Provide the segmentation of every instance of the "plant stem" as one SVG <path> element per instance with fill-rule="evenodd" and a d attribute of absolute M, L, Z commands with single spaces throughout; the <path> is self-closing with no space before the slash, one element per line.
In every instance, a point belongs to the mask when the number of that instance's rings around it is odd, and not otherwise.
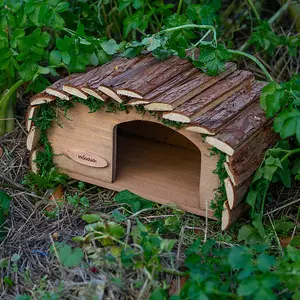
<path fill-rule="evenodd" d="M 178 6 L 177 10 L 177 14 L 180 14 L 183 3 L 183 0 L 180 0 Z"/>
<path fill-rule="evenodd" d="M 187 274 L 186 272 L 182 272 L 175 269 L 163 268 L 162 267 L 161 271 L 172 275 L 179 276 L 186 276 Z"/>
<path fill-rule="evenodd" d="M 288 151 L 290 152 L 286 154 L 281 160 L 281 162 L 283 162 L 290 156 L 296 153 L 300 153 L 300 148 L 295 148 L 297 149 L 294 149 L 290 151 Z"/>
<path fill-rule="evenodd" d="M 269 24 L 273 24 L 282 14 L 289 6 L 291 1 L 290 0 L 288 1 L 273 15 L 268 21 Z"/>
<path fill-rule="evenodd" d="M 237 55 L 244 56 L 250 59 L 258 65 L 263 72 L 266 77 L 267 77 L 268 81 L 273 81 L 273 79 L 269 72 L 267 70 L 261 62 L 256 58 L 252 55 L 247 53 L 236 50 L 227 49 L 232 54 Z"/>
<path fill-rule="evenodd" d="M 261 20 L 261 19 L 255 6 L 253 2 L 251 1 L 253 0 L 247 0 L 247 1 L 249 5 L 253 11 L 254 14 L 257 19 L 257 20 Z"/>
<path fill-rule="evenodd" d="M 209 30 L 213 32 L 213 38 L 216 44 L 217 44 L 217 36 L 216 31 L 214 27 L 209 25 L 201 25 L 189 24 L 185 24 L 187 25 L 183 25 L 171 28 L 165 29 L 156 33 L 158 35 L 164 33 L 170 32 L 182 29 L 195 28 L 201 29 L 205 29 Z"/>
<path fill-rule="evenodd" d="M 209 25 L 204 25 L 186 24 L 188 25 L 184 25 L 171 28 L 163 30 L 157 33 L 158 34 L 165 33 L 173 31 L 182 29 L 193 28 L 206 29 L 213 32 L 213 39 L 217 45 L 217 38 L 216 31 L 214 27 Z M 228 52 L 235 55 L 245 56 L 253 61 L 258 65 L 265 75 L 267 77 L 268 81 L 273 81 L 273 79 L 271 75 L 260 61 L 252 55 L 241 51 L 228 49 Z M 203 39 L 199 39 L 201 40 L 196 44 L 198 45 L 201 41 Z"/>
<path fill-rule="evenodd" d="M 19 80 L 11 86 L 8 90 L 4 92 L 0 100 L 0 136 L 4 135 L 7 131 L 7 130 L 11 130 L 11 124 L 7 123 L 7 114 L 8 114 L 7 110 L 9 107 L 11 99 L 16 92 L 19 87 L 23 84 L 23 80 Z M 9 116 L 9 117 L 13 118 L 13 116 L 11 116 L 11 112 L 10 111 Z"/>

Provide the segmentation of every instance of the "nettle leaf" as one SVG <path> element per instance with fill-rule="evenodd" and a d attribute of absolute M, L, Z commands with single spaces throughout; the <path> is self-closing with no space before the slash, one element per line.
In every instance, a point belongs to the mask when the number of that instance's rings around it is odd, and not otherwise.
<path fill-rule="evenodd" d="M 112 55 L 116 53 L 117 53 L 117 51 L 119 47 L 115 40 L 113 39 L 108 40 L 110 41 L 105 41 L 101 43 L 101 46 L 102 48 L 107 54 Z"/>
<path fill-rule="evenodd" d="M 80 264 L 84 255 L 82 250 L 79 248 L 75 248 L 73 251 L 70 245 L 65 245 L 57 248 L 58 252 L 59 259 L 62 264 L 67 267 L 72 267 L 76 266 Z"/>

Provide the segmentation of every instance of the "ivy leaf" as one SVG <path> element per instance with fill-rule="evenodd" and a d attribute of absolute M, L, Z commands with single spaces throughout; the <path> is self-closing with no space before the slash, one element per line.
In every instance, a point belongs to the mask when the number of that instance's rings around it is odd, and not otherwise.
<path fill-rule="evenodd" d="M 112 55 L 116 53 L 118 49 L 118 45 L 114 39 L 109 39 L 111 40 L 102 42 L 101 46 L 102 48 L 107 54 Z"/>
<path fill-rule="evenodd" d="M 57 249 L 60 262 L 65 266 L 68 267 L 73 267 L 79 265 L 82 260 L 83 256 L 84 256 L 83 251 L 79 248 L 75 248 L 73 251 L 71 247 L 72 246 L 66 245 L 62 246 L 57 248 L 59 249 Z"/>

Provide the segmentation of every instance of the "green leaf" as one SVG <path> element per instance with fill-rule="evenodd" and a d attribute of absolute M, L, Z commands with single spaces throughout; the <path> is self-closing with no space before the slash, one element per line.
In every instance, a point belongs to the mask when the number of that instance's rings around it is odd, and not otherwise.
<path fill-rule="evenodd" d="M 230 60 L 231 56 L 231 55 L 225 47 L 224 45 L 220 44 L 216 47 L 210 45 L 206 46 L 201 46 L 200 52 L 199 55 L 199 62 L 201 62 L 208 75 L 212 75 L 214 76 L 221 72 L 225 70 L 225 61 L 226 61 Z"/>
<path fill-rule="evenodd" d="M 68 267 L 72 267 L 76 266 L 80 264 L 84 255 L 82 250 L 79 248 L 75 248 L 73 251 L 72 248 L 68 245 L 63 245 L 57 249 L 60 262 L 65 266 Z"/>
<path fill-rule="evenodd" d="M 238 295 L 241 296 L 249 296 L 255 294 L 259 287 L 259 283 L 256 279 L 252 278 L 247 278 L 240 284 L 237 290 Z"/>
<path fill-rule="evenodd" d="M 105 41 L 101 43 L 101 46 L 102 48 L 107 54 L 112 55 L 116 53 L 118 49 L 118 45 L 115 40 L 111 39 L 109 41 Z"/>
<path fill-rule="evenodd" d="M 125 233 L 125 229 L 120 225 L 114 222 L 108 222 L 107 227 L 107 232 L 112 236 L 119 239 L 123 237 L 124 237 Z"/>
<path fill-rule="evenodd" d="M 250 263 L 251 263 L 252 253 L 245 247 L 233 247 L 230 252 L 228 258 L 228 260 L 230 264 L 233 269 L 242 269 Z"/>
<path fill-rule="evenodd" d="M 168 294 L 167 290 L 159 288 L 158 288 L 153 291 L 148 299 L 151 300 L 167 300 L 168 298 Z"/>
<path fill-rule="evenodd" d="M 249 225 L 245 225 L 241 227 L 238 234 L 238 241 L 244 241 L 248 239 L 249 237 L 250 236 L 254 234 L 255 233 L 255 229 L 251 226 Z"/>
<path fill-rule="evenodd" d="M 257 259 L 257 266 L 260 271 L 265 272 L 269 271 L 270 269 L 270 268 L 274 266 L 276 262 L 276 258 L 273 256 L 268 255 L 264 254 L 260 254 Z"/>
<path fill-rule="evenodd" d="M 62 2 L 60 3 L 59 3 L 57 7 L 56 6 L 55 11 L 59 12 L 60 13 L 61 13 L 68 10 L 68 9 L 70 5 L 70 3 L 66 2 Z"/>
<path fill-rule="evenodd" d="M 295 135 L 298 123 L 298 118 L 290 118 L 284 122 L 283 127 L 280 133 L 280 136 L 284 139 L 291 136 Z"/>
<path fill-rule="evenodd" d="M 34 77 L 34 76 L 38 70 L 38 64 L 31 61 L 25 61 L 21 66 L 19 70 L 20 75 L 25 82 L 28 81 L 32 80 Z"/>
<path fill-rule="evenodd" d="M 146 47 L 148 51 L 153 51 L 161 46 L 161 40 L 157 38 L 153 37 L 147 37 L 142 40 L 142 42 Z"/>
<path fill-rule="evenodd" d="M 5 284 L 6 285 L 9 287 L 12 287 L 14 284 L 13 280 L 9 277 L 7 276 L 6 275 L 3 279 L 3 281 Z"/>
<path fill-rule="evenodd" d="M 177 241 L 176 240 L 164 239 L 163 239 L 160 246 L 161 250 L 165 252 L 168 252 L 172 250 Z"/>
<path fill-rule="evenodd" d="M 115 198 L 113 199 L 118 203 L 124 203 L 128 204 L 131 208 L 133 212 L 136 212 L 142 209 L 149 208 L 150 208 L 153 206 L 153 202 L 146 200 L 139 196 L 127 190 L 124 190 L 117 194 Z"/>
<path fill-rule="evenodd" d="M 252 222 L 252 223 L 258 231 L 262 238 L 263 237 L 266 235 L 264 227 L 262 223 L 262 220 L 260 215 L 258 215 Z"/>
<path fill-rule="evenodd" d="M 113 209 L 112 216 L 115 220 L 119 222 L 123 222 L 123 221 L 127 220 L 126 216 L 120 213 L 118 209 L 115 209 L 114 211 Z"/>
<path fill-rule="evenodd" d="M 61 63 L 62 55 L 60 51 L 58 50 L 54 50 L 50 52 L 50 58 L 49 60 L 51 65 L 57 66 L 58 65 Z"/>
<path fill-rule="evenodd" d="M 97 222 L 102 221 L 102 219 L 99 215 L 95 214 L 86 214 L 82 216 L 82 219 L 88 223 L 91 224 L 89 223 L 93 223 Z"/>

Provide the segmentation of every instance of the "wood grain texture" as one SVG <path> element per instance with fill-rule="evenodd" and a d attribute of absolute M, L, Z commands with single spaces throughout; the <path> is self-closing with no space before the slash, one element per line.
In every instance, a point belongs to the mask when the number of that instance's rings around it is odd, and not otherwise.
<path fill-rule="evenodd" d="M 231 210 L 230 211 L 229 205 L 227 200 L 224 204 L 224 209 L 222 213 L 222 230 L 227 230 L 240 218 L 246 214 L 250 207 L 249 205 L 244 202 L 242 202 L 236 207 Z"/>
<path fill-rule="evenodd" d="M 245 71 L 236 71 L 220 81 L 216 84 L 179 106 L 171 112 L 163 114 L 163 118 L 184 123 L 188 123 L 194 120 L 198 117 L 219 104 L 238 91 L 242 89 L 251 90 L 251 83 L 254 79 L 253 74 L 249 72 Z"/>
<path fill-rule="evenodd" d="M 206 75 L 198 71 L 198 72 L 186 81 L 178 85 L 173 85 L 169 88 L 165 87 L 163 92 L 161 89 L 159 94 L 150 94 L 145 98 L 151 103 L 145 106 L 145 110 L 162 111 L 171 111 L 180 105 L 192 98 L 219 81 L 236 70 L 236 65 L 232 63 L 228 63 L 224 72 L 214 77 Z"/>
<path fill-rule="evenodd" d="M 53 84 L 50 86 L 46 88 L 45 93 L 59 98 L 63 100 L 70 100 L 70 99 L 69 95 L 65 92 L 63 90 L 63 85 L 67 83 L 71 80 L 77 77 L 84 76 L 84 74 L 82 73 L 75 73 L 68 76 L 57 81 Z"/>
<path fill-rule="evenodd" d="M 230 173 L 230 178 L 234 185 L 239 185 L 246 181 L 255 171 L 261 163 L 264 157 L 265 151 L 275 145 L 279 138 L 279 137 L 273 130 L 270 125 L 269 127 L 263 128 L 259 130 L 245 143 L 235 151 L 234 155 L 229 157 L 226 163 L 228 169 Z"/>
<path fill-rule="evenodd" d="M 38 170 L 39 172 L 37 165 L 35 161 L 36 161 L 37 155 L 37 150 L 32 150 L 34 151 L 31 151 L 29 158 L 29 166 L 32 172 L 36 174 L 38 174 Z"/>
<path fill-rule="evenodd" d="M 138 129 L 136 134 L 130 133 L 130 129 L 125 129 L 129 136 L 120 134 L 120 138 L 116 138 L 116 126 L 125 122 L 140 121 L 139 126 L 143 126 L 143 122 L 149 122 L 161 126 L 158 120 L 149 115 L 138 114 L 133 110 L 129 113 L 121 112 L 110 114 L 99 111 L 92 114 L 87 113 L 89 108 L 77 103 L 68 112 L 69 121 L 58 112 L 58 122 L 62 127 L 54 123 L 48 134 L 52 146 L 55 154 L 54 160 L 58 167 L 68 173 L 77 174 L 75 178 L 80 177 L 86 181 L 117 190 L 126 188 L 146 198 L 162 203 L 174 203 L 181 207 L 190 206 L 189 210 L 197 211 L 203 215 L 206 207 L 206 200 L 210 204 L 219 181 L 218 175 L 213 174 L 218 158 L 217 156 L 210 157 L 209 145 L 205 144 L 199 134 L 190 132 L 182 129 L 176 133 L 185 137 L 198 149 L 191 149 L 182 142 L 182 138 L 175 136 L 176 131 L 172 129 L 168 136 L 164 133 L 156 139 L 150 135 L 146 138 L 140 137 Z M 94 168 L 82 165 L 63 155 L 65 148 L 74 148 L 92 152 L 104 158 L 109 164 L 106 168 Z M 213 216 L 210 210 L 208 215 Z"/>
<path fill-rule="evenodd" d="M 258 99 L 261 91 L 265 84 L 264 82 L 254 82 L 251 91 L 241 90 L 235 93 L 230 97 L 225 100 L 220 104 L 214 108 L 208 111 L 199 117 L 194 120 L 186 129 L 192 131 L 209 135 L 214 135 L 218 133 L 221 129 L 230 123 L 244 110 Z"/>
<path fill-rule="evenodd" d="M 37 128 L 33 126 L 29 132 L 27 136 L 26 145 L 28 150 L 31 151 L 35 150 L 38 144 L 39 144 L 40 138 L 40 130 Z"/>
<path fill-rule="evenodd" d="M 29 132 L 33 125 L 34 125 L 32 119 L 36 114 L 39 108 L 38 106 L 29 106 L 26 114 L 25 121 L 25 127 L 27 132 Z"/>
<path fill-rule="evenodd" d="M 263 127 L 268 126 L 267 124 L 273 120 L 268 120 L 265 115 L 265 112 L 261 109 L 259 99 L 255 99 L 257 100 L 244 111 L 240 113 L 236 119 L 232 122 L 226 126 L 214 137 L 207 137 L 206 141 L 210 144 L 229 155 L 233 155 L 235 151 L 238 147 L 249 139 L 255 132 Z"/>
<path fill-rule="evenodd" d="M 194 68 L 190 68 L 161 85 L 157 87 L 149 93 L 144 96 L 142 100 L 143 100 L 143 104 L 144 104 L 148 104 L 153 101 L 156 102 L 155 100 L 160 96 L 164 95 L 164 96 L 168 97 L 169 92 L 171 92 L 172 88 L 176 87 L 176 85 L 179 85 L 184 83 L 191 79 L 195 74 L 199 74 L 200 72 L 198 69 Z M 140 103 L 140 99 L 132 99 L 127 102 L 127 105 L 137 105 L 137 103 Z M 154 110 L 153 111 L 156 109 L 151 109 L 151 105 L 149 109 L 147 105 L 145 107 L 146 110 Z"/>
<path fill-rule="evenodd" d="M 234 185 L 229 177 L 224 180 L 224 181 L 227 198 L 229 206 L 229 207 L 231 210 L 239 204 L 244 198 L 248 190 L 251 183 L 251 177 L 249 178 L 244 182 L 241 185 L 237 186 Z"/>
<path fill-rule="evenodd" d="M 126 95 L 130 95 L 133 93 L 137 95 L 137 98 L 143 98 L 147 94 L 156 88 L 160 86 L 177 75 L 182 73 L 187 70 L 192 68 L 192 64 L 186 60 L 181 59 L 177 56 L 173 56 L 166 60 L 157 63 L 153 63 L 143 72 L 137 74 L 128 78 L 125 83 L 118 82 L 114 87 L 117 91 L 118 94 Z"/>
<path fill-rule="evenodd" d="M 51 95 L 49 95 L 46 93 L 42 92 L 30 98 L 30 105 L 33 106 L 40 105 L 44 103 L 48 103 L 56 100 L 56 97 Z"/>

